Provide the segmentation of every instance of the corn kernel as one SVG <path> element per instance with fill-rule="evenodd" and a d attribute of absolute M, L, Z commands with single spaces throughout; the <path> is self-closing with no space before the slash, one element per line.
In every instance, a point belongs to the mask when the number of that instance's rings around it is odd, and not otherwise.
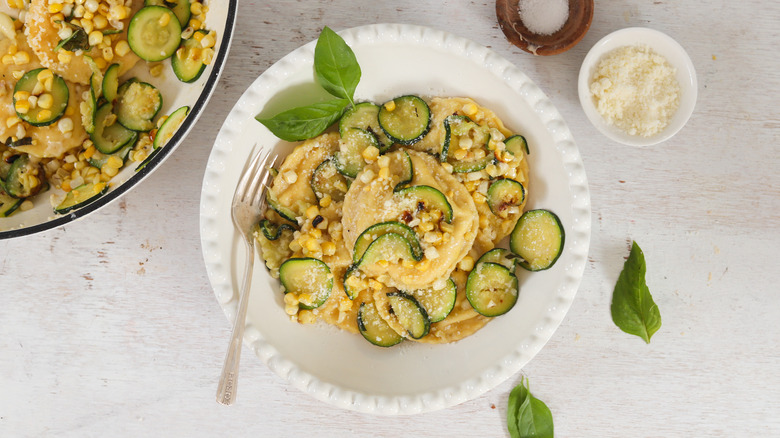
<path fill-rule="evenodd" d="M 24 74 L 24 71 L 19 70 L 17 71 L 13 71 L 12 73 L 12 77 L 18 80 L 21 79 Z"/>
<path fill-rule="evenodd" d="M 163 27 L 167 26 L 170 22 L 171 20 L 170 16 L 171 14 L 166 13 L 161 15 L 158 21 L 159 26 Z"/>
<path fill-rule="evenodd" d="M 319 202 L 319 206 L 323 208 L 326 208 L 331 205 L 332 200 L 331 196 L 326 194 L 326 195 L 321 198 Z"/>
<path fill-rule="evenodd" d="M 150 74 L 154 77 L 159 77 L 163 72 L 164 64 L 160 63 L 158 63 L 149 68 L 149 70 Z"/>
<path fill-rule="evenodd" d="M 53 88 L 53 78 L 48 78 L 44 81 L 43 82 L 45 91 L 51 92 Z"/>
<path fill-rule="evenodd" d="M 288 293 L 284 295 L 284 300 L 285 304 L 290 305 L 297 306 L 299 302 L 298 297 L 293 293 Z"/>
<path fill-rule="evenodd" d="M 353 304 L 352 300 L 348 298 L 342 298 L 339 303 L 338 307 L 340 312 L 345 312 L 351 309 Z"/>
<path fill-rule="evenodd" d="M 130 48 L 128 43 L 124 40 L 121 40 L 116 43 L 114 50 L 116 54 L 117 55 L 121 57 L 126 55 L 130 52 Z"/>
<path fill-rule="evenodd" d="M 196 30 L 200 29 L 202 25 L 202 23 L 200 20 L 192 18 L 189 22 L 189 27 L 190 27 Z M 196 33 L 192 35 L 194 36 L 193 37 L 198 34 Z"/>
<path fill-rule="evenodd" d="M 1 59 L 0 57 L 0 61 L 5 65 L 9 65 L 14 64 L 14 59 L 13 55 L 7 54 L 5 55 L 3 55 Z"/>
<path fill-rule="evenodd" d="M 285 308 L 285 313 L 291 316 L 296 315 L 299 309 L 298 305 L 294 305 L 286 305 Z M 289 295 L 291 294 L 286 294 Z"/>
<path fill-rule="evenodd" d="M 321 252 L 322 250 L 321 245 L 316 241 L 318 240 L 309 238 L 306 242 L 305 248 L 310 251 L 313 252 Z"/>
<path fill-rule="evenodd" d="M 20 90 L 14 93 L 14 99 L 18 101 L 28 100 L 30 96 L 30 92 Z"/>
<path fill-rule="evenodd" d="M 52 112 L 49 110 L 43 109 L 45 110 L 40 110 L 37 115 L 37 120 L 40 122 L 44 122 L 48 120 L 52 117 Z"/>
<path fill-rule="evenodd" d="M 322 235 L 322 233 L 320 229 L 315 228 L 311 230 L 310 229 L 309 233 L 312 238 L 317 239 L 321 239 Z"/>
<path fill-rule="evenodd" d="M 472 103 L 467 103 L 469 104 L 465 104 L 462 108 L 463 113 L 469 116 L 474 116 L 477 112 L 477 106 Z"/>
<path fill-rule="evenodd" d="M 319 208 L 315 205 L 311 205 L 313 206 L 308 207 L 305 213 L 308 219 L 314 219 L 318 214 L 319 216 Z"/>
<path fill-rule="evenodd" d="M 457 160 L 462 160 L 466 157 L 467 153 L 467 150 L 459 148 L 453 152 L 453 157 Z"/>
<path fill-rule="evenodd" d="M 94 28 L 97 29 L 105 29 L 108 25 L 108 21 L 105 16 L 101 15 L 96 15 L 93 19 Z"/>
<path fill-rule="evenodd" d="M 197 2 L 193 2 L 190 6 L 190 11 L 192 15 L 199 15 L 202 13 L 203 7 L 202 9 L 202 4 Z"/>
<path fill-rule="evenodd" d="M 379 172 L 378 176 L 382 179 L 389 179 L 389 168 L 387 167 L 382 167 Z"/>
<path fill-rule="evenodd" d="M 57 55 L 57 58 L 60 64 L 65 64 L 69 63 L 72 59 L 72 54 L 69 52 L 65 50 L 60 50 Z"/>
<path fill-rule="evenodd" d="M 372 145 L 367 147 L 363 150 L 361 154 L 363 158 L 367 161 L 371 162 L 377 159 L 379 155 L 379 149 Z"/>
<path fill-rule="evenodd" d="M 312 324 L 317 321 L 316 320 L 316 316 L 314 314 L 311 310 L 300 310 L 298 313 L 298 321 L 303 324 Z"/>
<path fill-rule="evenodd" d="M 29 111 L 30 107 L 29 101 L 25 100 L 17 100 L 15 103 L 15 109 L 17 113 L 25 114 Z"/>
<path fill-rule="evenodd" d="M 63 10 L 63 4 L 59 3 L 50 3 L 48 7 L 48 12 L 54 14 L 60 12 Z"/>
<path fill-rule="evenodd" d="M 335 243 L 333 242 L 327 241 L 329 242 L 325 242 L 321 245 L 323 254 L 326 255 L 331 256 L 335 254 L 337 248 Z"/>
<path fill-rule="evenodd" d="M 61 185 L 61 189 L 66 192 L 70 192 L 72 189 L 70 185 L 70 181 L 64 181 Z"/>
<path fill-rule="evenodd" d="M 384 285 L 380 282 L 376 280 L 372 279 L 370 279 L 369 282 L 369 287 L 372 289 L 376 290 L 380 290 L 384 288 Z"/>
<path fill-rule="evenodd" d="M 470 271 L 473 269 L 474 265 L 474 260 L 471 256 L 467 255 L 458 263 L 458 268 L 464 271 Z"/>
<path fill-rule="evenodd" d="M 101 172 L 105 175 L 109 177 L 111 177 L 115 176 L 118 172 L 118 168 L 110 166 L 106 164 L 104 164 L 101 168 Z"/>
<path fill-rule="evenodd" d="M 484 204 L 486 201 L 486 197 L 482 194 L 478 192 L 475 192 L 473 195 L 473 199 L 476 204 Z"/>
<path fill-rule="evenodd" d="M 119 168 L 123 167 L 123 160 L 116 156 L 111 156 L 107 159 L 106 164 L 112 167 Z"/>
<path fill-rule="evenodd" d="M 214 38 L 209 34 L 202 38 L 200 42 L 201 42 L 201 47 L 205 49 L 214 47 L 215 43 L 216 43 Z"/>
<path fill-rule="evenodd" d="M 52 95 L 48 93 L 45 93 L 40 95 L 37 99 L 37 106 L 43 109 L 49 109 L 53 106 L 53 102 L 54 100 Z"/>
<path fill-rule="evenodd" d="M 390 100 L 392 101 L 389 101 L 384 104 L 384 108 L 388 111 L 394 111 L 396 107 L 396 104 L 394 100 Z"/>
<path fill-rule="evenodd" d="M 297 173 L 295 171 L 291 170 L 283 173 L 283 179 L 289 184 L 293 184 L 297 181 L 298 177 Z"/>

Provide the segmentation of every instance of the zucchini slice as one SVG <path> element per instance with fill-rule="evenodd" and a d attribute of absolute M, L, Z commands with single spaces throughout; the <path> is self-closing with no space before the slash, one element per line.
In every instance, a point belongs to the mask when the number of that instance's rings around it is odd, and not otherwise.
<path fill-rule="evenodd" d="M 388 233 L 395 233 L 401 235 L 410 245 L 412 252 L 413 258 L 418 261 L 422 259 L 423 252 L 418 239 L 414 230 L 401 222 L 390 221 L 373 225 L 369 227 L 360 234 L 355 243 L 353 250 L 353 263 L 358 264 L 366 251 L 379 237 Z"/>
<path fill-rule="evenodd" d="M 484 316 L 491 317 L 502 315 L 507 312 L 515 305 L 518 295 L 518 280 L 514 273 L 506 267 L 496 263 L 485 262 L 477 264 L 468 277 L 466 285 L 466 296 L 473 309 Z"/>
<path fill-rule="evenodd" d="M 393 330 L 386 321 L 382 319 L 374 304 L 372 303 L 361 303 L 357 316 L 357 322 L 358 328 L 361 334 L 366 340 L 375 345 L 382 347 L 391 347 L 403 341 L 403 337 Z"/>
<path fill-rule="evenodd" d="M 17 105 L 20 99 L 27 101 L 33 96 L 39 81 L 38 77 L 41 72 L 51 70 L 44 68 L 39 68 L 27 72 L 21 77 L 14 87 L 13 94 L 13 103 L 16 113 L 19 118 L 33 126 L 46 126 L 55 122 L 61 118 L 65 112 L 68 105 L 69 97 L 69 90 L 66 83 L 63 78 L 53 73 L 51 91 L 42 93 L 35 97 L 40 100 L 45 95 L 51 96 L 52 100 L 51 104 L 49 108 L 44 108 L 40 105 L 28 105 L 30 109 L 19 111 L 24 104 Z"/>
<path fill-rule="evenodd" d="M 348 177 L 355 178 L 360 171 L 366 165 L 362 153 L 367 147 L 372 146 L 379 148 L 380 145 L 375 135 L 365 129 L 353 127 L 346 130 L 341 136 L 339 143 L 339 150 L 336 154 L 336 163 L 338 171 Z"/>
<path fill-rule="evenodd" d="M 92 84 L 87 92 L 87 95 L 83 102 L 87 105 L 86 111 L 81 112 L 82 124 L 89 135 L 93 134 L 95 129 L 95 115 L 97 108 L 97 98 L 94 85 L 96 77 L 94 72 L 90 78 L 90 83 Z M 88 57 L 85 57 L 86 60 Z"/>
<path fill-rule="evenodd" d="M 520 135 L 511 135 L 508 139 L 504 140 L 506 146 L 506 150 L 516 156 L 520 155 L 524 152 L 526 154 L 530 154 L 529 148 L 526 140 L 524 136 Z"/>
<path fill-rule="evenodd" d="M 142 170 L 145 166 L 149 164 L 160 151 L 160 149 L 154 149 L 140 164 L 136 167 L 135 172 L 138 172 Z"/>
<path fill-rule="evenodd" d="M 112 113 L 113 105 L 110 103 L 105 103 L 95 112 L 94 125 L 94 130 L 90 137 L 97 150 L 104 154 L 112 154 L 118 151 L 127 145 L 135 143 L 137 137 L 137 133 L 124 127 L 115 121 L 117 117 Z"/>
<path fill-rule="evenodd" d="M 21 205 L 24 200 L 20 198 L 14 198 L 9 195 L 2 190 L 0 190 L 0 217 L 8 217 L 12 215 Z M 0 183 L 3 181 L 0 179 Z M 0 188 L 2 187 L 1 183 Z"/>
<path fill-rule="evenodd" d="M 115 63 L 110 65 L 106 71 L 102 81 L 102 94 L 108 102 L 112 102 L 117 98 L 119 83 L 119 75 L 120 65 Z"/>
<path fill-rule="evenodd" d="M 366 131 L 374 135 L 379 143 L 378 148 L 383 152 L 389 148 L 393 143 L 385 134 L 379 125 L 378 118 L 380 107 L 372 102 L 363 102 L 355 105 L 343 115 L 339 122 L 339 133 L 343 138 L 351 128 L 358 128 Z"/>
<path fill-rule="evenodd" d="M 23 154 L 14 160 L 9 169 L 3 187 L 8 195 L 15 198 L 26 198 L 34 195 L 38 193 L 44 185 L 41 179 L 38 175 L 43 176 L 43 171 L 37 163 L 35 164 L 31 162 L 28 154 Z M 35 180 L 37 184 L 32 183 L 32 179 L 26 176 L 35 176 Z"/>
<path fill-rule="evenodd" d="M 426 311 L 412 295 L 400 291 L 387 294 L 392 312 L 396 317 L 400 325 L 406 329 L 410 337 L 414 339 L 419 339 L 428 334 L 430 327 L 430 320 Z"/>
<path fill-rule="evenodd" d="M 522 259 L 518 264 L 529 271 L 538 271 L 548 269 L 553 266 L 562 253 L 565 240 L 565 232 L 558 216 L 548 210 L 538 209 L 525 212 L 518 221 L 510 236 L 510 250 Z"/>
<path fill-rule="evenodd" d="M 412 182 L 414 175 L 414 167 L 411 158 L 406 151 L 401 150 L 403 156 L 398 165 L 390 169 L 392 173 L 399 176 L 400 180 L 396 185 L 394 189 L 394 193 L 399 191 Z"/>
<path fill-rule="evenodd" d="M 128 142 L 127 144 L 117 151 L 111 154 L 104 154 L 97 150 L 87 161 L 92 166 L 100 169 L 107 162 L 110 157 L 114 156 L 120 159 L 124 162 L 127 158 L 130 152 L 133 148 L 135 142 Z"/>
<path fill-rule="evenodd" d="M 360 277 L 361 273 L 357 265 L 352 265 L 348 268 L 343 277 L 343 288 L 346 294 L 350 300 L 354 300 L 359 294 L 362 289 L 359 285 L 362 283 L 362 279 Z M 358 283 L 357 285 L 354 283 Z"/>
<path fill-rule="evenodd" d="M 142 59 L 151 62 L 157 62 L 171 57 L 179 47 L 182 31 L 181 24 L 173 11 L 163 6 L 146 6 L 136 12 L 130 21 L 127 32 L 128 42 L 132 51 Z"/>
<path fill-rule="evenodd" d="M 513 255 L 510 251 L 504 248 L 495 248 L 486 252 L 479 258 L 475 264 L 475 266 L 487 262 L 499 264 L 513 271 L 515 267 L 515 260 L 517 256 Z"/>
<path fill-rule="evenodd" d="M 322 305 L 330 296 L 333 284 L 333 277 L 329 268 L 323 261 L 313 258 L 293 258 L 284 262 L 279 268 L 279 277 L 286 293 L 293 293 L 298 297 L 300 309 L 313 309 Z"/>
<path fill-rule="evenodd" d="M 447 317 L 453 309 L 456 302 L 457 294 L 457 288 L 455 282 L 450 277 L 442 289 L 436 289 L 430 288 L 411 291 L 410 293 L 425 310 L 431 323 L 439 322 Z"/>
<path fill-rule="evenodd" d="M 76 209 L 80 208 L 94 201 L 107 192 L 109 187 L 107 183 L 101 183 L 95 184 L 91 183 L 87 183 L 76 188 L 67 193 L 66 197 L 64 199 L 55 209 L 55 213 L 64 214 Z"/>
<path fill-rule="evenodd" d="M 264 219 L 259 222 L 258 226 L 265 238 L 271 241 L 274 241 L 280 238 L 282 234 L 285 230 L 294 232 L 295 228 L 288 224 L 276 224 L 267 219 Z"/>
<path fill-rule="evenodd" d="M 138 132 L 145 132 L 150 130 L 155 127 L 154 118 L 161 108 L 163 102 L 161 93 L 157 88 L 150 84 L 134 80 L 124 82 L 117 92 L 115 112 L 119 123 L 126 128 Z"/>
<path fill-rule="evenodd" d="M 176 16 L 182 28 L 187 28 L 191 15 L 191 4 L 190 0 L 145 0 L 144 6 L 163 6 L 169 8 Z"/>
<path fill-rule="evenodd" d="M 297 225 L 297 216 L 294 211 L 287 207 L 282 205 L 277 199 L 271 190 L 266 190 L 266 201 L 269 207 L 275 211 L 283 218 Z"/>
<path fill-rule="evenodd" d="M 380 107 L 378 117 L 378 121 L 380 126 L 389 139 L 396 143 L 403 145 L 410 145 L 416 143 L 426 135 L 430 128 L 431 113 L 427 104 L 422 98 L 412 95 L 407 95 L 399 97 L 387 102 Z"/>
<path fill-rule="evenodd" d="M 171 63 L 172 69 L 179 80 L 186 83 L 196 82 L 205 70 L 206 66 L 204 62 L 202 46 L 200 41 L 194 38 L 189 38 L 182 41 L 180 48 L 177 50 L 175 55 L 171 57 Z M 200 29 L 194 32 L 205 35 L 209 33 L 204 30 Z"/>
<path fill-rule="evenodd" d="M 189 106 L 182 106 L 169 115 L 155 135 L 153 145 L 154 149 L 157 149 L 166 145 L 177 131 L 185 119 L 189 112 Z"/>
<path fill-rule="evenodd" d="M 365 251 L 357 265 L 358 267 L 369 266 L 384 260 L 389 263 L 396 263 L 399 259 L 408 260 L 415 260 L 414 254 L 410 242 L 400 234 L 396 233 L 387 233 L 380 236 L 371 243 Z"/>
<path fill-rule="evenodd" d="M 453 218 L 453 211 L 449 202 L 443 193 L 437 189 L 433 187 L 425 185 L 418 185 L 399 190 L 396 195 L 400 197 L 410 197 L 417 200 L 417 208 L 429 210 L 436 209 L 442 212 L 442 216 L 447 223 L 451 223 Z"/>
<path fill-rule="evenodd" d="M 524 203 L 526 192 L 524 186 L 520 183 L 511 179 L 499 179 L 491 184 L 487 192 L 487 203 L 492 213 L 497 216 L 504 218 L 508 217 L 508 212 L 510 208 L 515 207 L 519 208 Z"/>
<path fill-rule="evenodd" d="M 489 130 L 472 121 L 469 117 L 461 115 L 451 115 L 446 117 L 443 123 L 445 134 L 445 138 L 439 156 L 441 162 L 446 162 L 450 151 L 461 147 L 462 141 L 464 148 L 469 141 L 467 149 L 473 148 L 486 147 L 489 139 Z"/>
<path fill-rule="evenodd" d="M 316 167 L 312 174 L 310 185 L 318 201 L 328 195 L 334 203 L 343 201 L 349 186 L 349 181 L 338 171 L 335 158 L 332 157 L 325 160 Z"/>

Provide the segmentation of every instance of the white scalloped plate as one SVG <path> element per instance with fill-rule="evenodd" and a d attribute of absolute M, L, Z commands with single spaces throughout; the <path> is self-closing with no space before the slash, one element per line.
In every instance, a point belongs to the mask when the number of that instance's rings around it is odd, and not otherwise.
<path fill-rule="evenodd" d="M 347 409 L 376 414 L 410 414 L 442 409 L 477 397 L 517 373 L 545 345 L 563 319 L 577 291 L 585 267 L 590 237 L 590 201 L 585 172 L 577 147 L 564 120 L 545 94 L 512 64 L 486 48 L 465 39 L 433 29 L 408 25 L 380 24 L 350 29 L 340 33 L 353 49 L 362 68 L 362 78 L 355 97 L 359 100 L 383 101 L 401 94 L 468 96 L 496 112 L 510 129 L 525 135 L 530 145 L 529 208 L 547 208 L 557 213 L 566 229 L 565 251 L 552 269 L 536 273 L 518 272 L 521 288 L 518 304 L 509 313 L 494 320 L 474 335 L 451 345 L 431 345 L 409 342 L 387 349 L 372 346 L 360 336 L 321 326 L 300 325 L 290 322 L 284 310 L 278 283 L 268 275 L 262 263 L 256 263 L 247 320 L 245 342 L 273 371 L 299 389 L 323 401 Z M 230 221 L 230 201 L 240 172 L 256 141 L 262 147 L 293 147 L 276 138 L 253 118 L 258 114 L 269 115 L 323 96 L 314 83 L 312 62 L 315 41 L 288 54 L 259 77 L 240 98 L 220 130 L 207 165 L 202 190 L 200 220 L 203 254 L 214 293 L 230 321 L 234 320 L 240 276 L 244 265 L 243 249 Z"/>

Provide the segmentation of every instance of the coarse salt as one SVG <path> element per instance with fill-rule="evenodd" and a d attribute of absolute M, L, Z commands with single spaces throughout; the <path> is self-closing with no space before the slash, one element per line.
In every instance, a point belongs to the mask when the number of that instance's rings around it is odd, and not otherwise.
<path fill-rule="evenodd" d="M 518 10 L 521 20 L 527 29 L 532 32 L 539 35 L 550 35 L 560 30 L 564 25 L 568 19 L 569 13 L 569 0 L 519 0 L 518 5 Z"/>

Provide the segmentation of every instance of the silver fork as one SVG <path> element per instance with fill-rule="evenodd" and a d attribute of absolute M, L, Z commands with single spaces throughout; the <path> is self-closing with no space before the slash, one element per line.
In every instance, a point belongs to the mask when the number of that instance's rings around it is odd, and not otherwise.
<path fill-rule="evenodd" d="M 231 208 L 231 215 L 234 226 L 241 235 L 244 241 L 246 250 L 246 261 L 242 286 L 239 292 L 239 302 L 229 345 L 226 355 L 217 391 L 216 398 L 218 402 L 224 405 L 231 405 L 235 402 L 239 366 L 249 293 L 255 256 L 255 239 L 252 233 L 252 229 L 259 221 L 262 213 L 265 209 L 265 200 L 264 193 L 271 179 L 271 173 L 268 169 L 275 164 L 277 156 L 266 150 L 255 154 L 252 160 L 247 162 L 240 176 L 233 198 Z"/>

